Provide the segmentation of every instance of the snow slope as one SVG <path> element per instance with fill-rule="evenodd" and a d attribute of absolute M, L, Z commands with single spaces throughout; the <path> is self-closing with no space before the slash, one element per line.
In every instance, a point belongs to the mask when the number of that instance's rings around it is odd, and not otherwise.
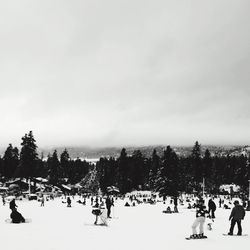
<path fill-rule="evenodd" d="M 135 207 L 124 207 L 124 201 L 117 201 L 112 212 L 113 217 L 109 222 L 109 226 L 94 226 L 93 223 L 95 219 L 91 212 L 92 209 L 88 202 L 86 206 L 77 203 L 77 198 L 73 199 L 71 209 L 66 206 L 59 197 L 53 201 L 45 202 L 45 207 L 40 207 L 40 203 L 36 201 L 16 201 L 18 207 L 18 211 L 22 213 L 24 217 L 33 219 L 31 223 L 19 224 L 9 224 L 5 222 L 5 218 L 9 218 L 10 212 L 8 204 L 4 206 L 0 203 L 0 237 L 1 249 L 8 250 L 8 249 L 43 250 L 86 249 L 92 250 L 101 249 L 113 250 L 144 249 L 142 250 L 190 249 L 194 250 L 199 249 L 205 250 L 218 249 L 234 249 L 249 246 L 250 238 L 250 212 L 247 212 L 246 217 L 242 224 L 243 226 L 243 233 L 249 234 L 249 236 L 239 237 L 235 237 L 223 236 L 222 233 L 227 233 L 229 228 L 229 223 L 228 218 L 231 210 L 225 210 L 219 207 L 216 211 L 216 220 L 213 226 L 213 230 L 209 231 L 205 227 L 205 233 L 209 238 L 205 240 L 194 240 L 188 241 L 184 239 L 191 234 L 191 226 L 195 218 L 195 211 L 186 209 L 186 206 L 179 206 L 180 214 L 165 214 L 161 212 L 168 206 L 160 202 L 155 205 L 141 204 Z"/>

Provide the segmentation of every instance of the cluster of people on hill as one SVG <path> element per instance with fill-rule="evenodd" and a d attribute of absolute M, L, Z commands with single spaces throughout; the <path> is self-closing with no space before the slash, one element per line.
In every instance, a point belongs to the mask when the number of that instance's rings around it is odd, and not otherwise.
<path fill-rule="evenodd" d="M 206 208 L 204 199 L 200 197 L 194 205 L 193 207 L 196 209 L 196 216 L 194 221 L 191 227 L 192 229 L 192 233 L 189 238 L 192 239 L 197 239 L 208 238 L 204 233 L 204 229 L 206 218 L 210 218 L 213 221 L 216 217 L 215 213 L 217 208 L 213 198 L 208 199 L 207 208 Z M 96 196 L 95 199 L 93 196 L 89 197 L 93 208 L 91 213 L 95 215 L 94 225 L 108 225 L 108 218 L 112 218 L 111 215 L 111 207 L 114 206 L 114 198 L 109 195 L 105 197 L 100 197 Z M 235 226 L 237 223 L 237 235 L 242 235 L 242 221 L 245 217 L 245 210 L 243 204 L 241 206 L 238 200 L 235 200 L 233 203 L 234 207 L 233 207 L 229 217 L 230 225 L 228 235 L 233 235 Z M 12 199 L 9 204 L 9 207 L 11 211 L 10 217 L 12 223 L 20 223 L 25 222 L 25 220 L 21 213 L 17 211 L 17 206 L 14 199 Z M 169 203 L 174 205 L 174 211 L 171 211 L 170 206 L 168 206 L 165 212 L 168 213 L 178 212 L 178 197 L 172 197 Z M 71 207 L 71 200 L 68 196 L 66 201 L 67 207 Z M 219 198 L 219 207 L 225 205 L 223 199 Z M 44 197 L 42 197 L 41 202 L 41 206 L 44 206 Z M 130 197 L 130 200 L 133 202 L 135 197 Z M 3 206 L 5 203 L 5 198 L 3 201 Z M 84 202 L 86 205 L 86 196 Z M 209 229 L 211 231 L 211 223 Z M 229 204 L 232 204 L 231 200 Z"/>
<path fill-rule="evenodd" d="M 107 218 L 112 218 L 111 215 L 111 207 L 114 206 L 114 199 L 108 195 L 107 196 L 105 201 L 105 205 L 102 198 L 100 198 L 100 204 L 97 196 L 96 199 L 95 204 L 93 207 L 92 214 L 94 214 L 96 216 L 94 224 L 97 225 L 100 217 L 101 223 L 99 224 L 108 226 L 107 222 Z"/>
<path fill-rule="evenodd" d="M 192 233 L 190 237 L 192 239 L 208 238 L 204 234 L 204 226 L 206 218 L 206 214 L 208 214 L 207 218 L 215 219 L 215 215 L 216 205 L 212 199 L 209 199 L 208 204 L 208 210 L 207 210 L 203 199 L 201 198 L 197 201 L 196 208 L 196 218 L 192 225 Z M 238 235 L 242 235 L 242 230 L 241 221 L 244 219 L 245 215 L 245 210 L 243 206 L 244 205 L 240 205 L 238 200 L 235 200 L 233 204 L 234 204 L 234 206 L 231 212 L 229 219 L 229 221 L 231 221 L 230 229 L 229 230 L 228 235 L 233 235 L 235 224 L 237 224 L 238 228 L 237 236 Z M 199 233 L 197 233 L 197 229 L 199 226 Z"/>

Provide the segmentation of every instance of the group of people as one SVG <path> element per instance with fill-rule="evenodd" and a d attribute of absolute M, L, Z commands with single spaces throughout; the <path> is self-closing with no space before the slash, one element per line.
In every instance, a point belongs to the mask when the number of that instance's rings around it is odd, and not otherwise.
<path fill-rule="evenodd" d="M 206 207 L 204 203 L 204 201 L 202 198 L 198 200 L 196 207 L 196 218 L 192 225 L 192 233 L 190 237 L 192 239 L 208 238 L 204 234 L 204 227 L 206 216 L 207 213 L 209 215 L 207 216 L 213 220 L 215 218 L 215 214 L 216 206 L 213 200 L 211 199 L 209 200 L 208 205 L 208 210 L 206 210 Z M 235 224 L 237 224 L 238 228 L 237 236 L 238 235 L 242 235 L 242 230 L 241 221 L 244 219 L 245 215 L 245 210 L 243 206 L 239 204 L 239 203 L 238 199 L 234 201 L 234 206 L 231 212 L 229 219 L 229 221 L 231 221 L 230 229 L 229 230 L 228 235 L 233 235 Z M 197 232 L 197 228 L 199 225 L 199 235 Z"/>
<path fill-rule="evenodd" d="M 192 225 L 192 233 L 189 238 L 191 239 L 195 239 L 208 238 L 204 233 L 204 228 L 206 217 L 207 217 L 214 221 L 215 217 L 216 205 L 213 199 L 209 199 L 208 204 L 208 209 L 206 209 L 205 202 L 203 198 L 199 198 L 195 204 L 196 212 L 196 217 Z M 92 212 L 95 216 L 95 220 L 94 225 L 107 225 L 107 219 L 111 217 L 111 207 L 114 206 L 114 199 L 108 194 L 105 200 L 96 198 L 94 206 L 93 207 Z M 237 223 L 238 232 L 237 230 L 237 235 L 242 235 L 242 227 L 241 223 L 245 216 L 245 211 L 244 207 L 240 204 L 238 200 L 235 200 L 234 203 L 234 207 L 233 207 L 229 217 L 230 225 L 228 235 L 233 235 L 235 226 Z M 12 223 L 20 223 L 25 222 L 25 220 L 21 213 L 17 212 L 17 206 L 14 199 L 12 199 L 9 204 L 9 207 L 11 211 L 10 217 Z M 71 208 L 71 200 L 68 196 L 67 201 L 67 206 Z M 177 211 L 177 199 L 174 199 L 174 205 Z M 41 206 L 44 206 L 44 197 L 41 201 Z"/>
<path fill-rule="evenodd" d="M 111 218 L 111 207 L 114 206 L 114 200 L 108 195 L 107 195 L 105 203 L 105 206 L 103 201 L 99 204 L 98 200 L 97 198 L 96 203 L 93 207 L 92 213 L 96 216 L 94 224 L 97 225 L 99 224 L 108 226 L 107 222 L 107 218 Z M 99 223 L 98 224 L 99 219 L 99 217 L 101 222 Z"/>

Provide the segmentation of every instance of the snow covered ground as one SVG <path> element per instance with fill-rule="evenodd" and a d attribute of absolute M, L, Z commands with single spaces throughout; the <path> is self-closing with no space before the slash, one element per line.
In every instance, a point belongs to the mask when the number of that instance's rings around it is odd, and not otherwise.
<path fill-rule="evenodd" d="M 189 210 L 184 206 L 179 206 L 179 214 L 166 214 L 161 211 L 165 210 L 167 205 L 160 202 L 155 205 L 145 204 L 141 204 L 135 207 L 124 207 L 125 201 L 118 201 L 115 206 L 112 212 L 113 219 L 109 220 L 109 226 L 94 226 L 93 223 L 95 219 L 91 212 L 92 209 L 89 203 L 85 206 L 76 202 L 79 199 L 72 200 L 72 207 L 68 208 L 62 201 L 60 197 L 52 201 L 45 202 L 45 207 L 40 207 L 40 203 L 36 201 L 15 201 L 18 206 L 18 210 L 26 218 L 32 218 L 32 223 L 16 224 L 9 224 L 4 221 L 9 218 L 10 212 L 8 204 L 4 206 L 0 203 L 0 239 L 1 249 L 8 250 L 8 249 L 43 250 L 85 249 L 94 250 L 98 249 L 117 250 L 139 249 L 148 250 L 164 250 L 169 249 L 173 250 L 190 249 L 194 250 L 199 249 L 205 250 L 218 249 L 227 249 L 248 248 L 250 241 L 250 212 L 247 212 L 243 225 L 243 233 L 247 233 L 248 236 L 237 237 L 223 236 L 222 233 L 228 233 L 230 223 L 228 219 L 231 210 L 226 210 L 221 208 L 217 208 L 216 213 L 216 221 L 214 222 L 212 231 L 208 231 L 207 227 L 205 227 L 205 233 L 208 237 L 208 239 L 188 241 L 184 239 L 191 234 L 191 226 L 195 218 L 195 214 L 194 210 Z M 210 219 L 206 219 L 206 226 L 209 220 Z"/>

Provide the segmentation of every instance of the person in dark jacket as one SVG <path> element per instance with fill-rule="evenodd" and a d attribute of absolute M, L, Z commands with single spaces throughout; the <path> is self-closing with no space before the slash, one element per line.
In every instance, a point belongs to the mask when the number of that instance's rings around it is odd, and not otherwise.
<path fill-rule="evenodd" d="M 178 204 L 178 198 L 176 195 L 174 198 L 174 212 L 177 213 L 178 213 L 178 206 L 177 208 Z"/>
<path fill-rule="evenodd" d="M 110 218 L 111 218 L 110 213 L 111 215 L 111 207 L 113 204 L 111 199 L 109 195 L 108 195 L 106 199 L 106 203 L 107 213 L 107 217 Z"/>
<path fill-rule="evenodd" d="M 237 235 L 242 235 L 242 231 L 241 220 L 243 220 L 245 216 L 245 211 L 242 205 L 239 204 L 239 201 L 236 200 L 234 203 L 235 206 L 234 207 L 231 212 L 229 219 L 229 222 L 231 219 L 231 224 L 230 229 L 228 235 L 233 235 L 233 232 L 235 224 L 237 223 L 238 228 L 238 232 Z"/>
<path fill-rule="evenodd" d="M 9 208 L 13 211 L 14 210 L 16 210 L 17 206 L 15 202 L 15 199 L 12 199 L 9 204 Z"/>
<path fill-rule="evenodd" d="M 24 223 L 25 221 L 24 217 L 21 215 L 22 214 L 18 212 L 17 209 L 13 209 L 10 215 L 11 219 L 12 219 L 12 223 Z"/>
<path fill-rule="evenodd" d="M 208 204 L 208 213 L 210 218 L 214 219 L 215 218 L 215 214 L 214 213 L 216 209 L 216 205 L 214 201 L 211 199 L 209 199 Z"/>
<path fill-rule="evenodd" d="M 67 197 L 67 207 L 71 207 L 71 201 L 70 197 Z"/>

